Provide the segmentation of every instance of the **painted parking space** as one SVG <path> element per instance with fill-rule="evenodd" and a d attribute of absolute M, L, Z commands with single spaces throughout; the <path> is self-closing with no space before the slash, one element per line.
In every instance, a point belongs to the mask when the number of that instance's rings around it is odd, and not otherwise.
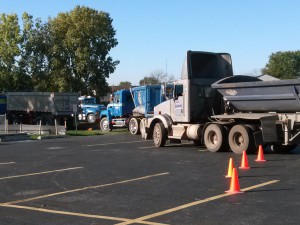
<path fill-rule="evenodd" d="M 255 156 L 249 156 L 249 162 L 252 168 L 248 171 L 239 171 L 241 189 L 244 193 L 235 195 L 224 193 L 229 187 L 229 181 L 225 177 L 227 170 L 228 157 L 233 157 L 236 165 L 240 163 L 240 157 L 229 153 L 214 154 L 188 144 L 182 147 L 176 145 L 158 149 L 151 148 L 151 142 L 141 142 L 137 137 L 127 136 L 131 141 L 124 141 L 124 137 L 118 138 L 113 135 L 111 140 L 104 141 L 115 144 L 102 145 L 104 140 L 91 138 L 88 149 L 80 143 L 81 139 L 60 141 L 59 145 L 54 141 L 39 142 L 35 143 L 37 149 L 45 147 L 45 150 L 38 150 L 44 163 L 53 166 L 61 165 L 71 160 L 73 165 L 80 165 L 85 169 L 75 170 L 70 173 L 63 172 L 44 174 L 22 178 L 9 179 L 0 181 L 0 188 L 14 183 L 15 193 L 22 191 L 30 193 L 26 188 L 33 183 L 38 189 L 40 185 L 37 181 L 42 176 L 50 177 L 49 184 L 41 187 L 49 186 L 45 194 L 34 193 L 27 197 L 26 195 L 16 198 L 16 196 L 7 197 L 7 201 L 0 201 L 0 216 L 3 211 L 9 212 L 4 224 L 14 224 L 13 216 L 19 217 L 18 221 L 23 219 L 36 225 L 38 220 L 51 225 L 50 221 L 72 221 L 73 224 L 201 224 L 210 222 L 212 224 L 231 224 L 235 221 L 246 224 L 254 224 L 259 221 L 289 224 L 298 224 L 299 220 L 297 214 L 292 210 L 285 212 L 288 208 L 295 208 L 298 203 L 297 198 L 299 194 L 297 187 L 299 180 L 290 173 L 291 169 L 295 172 L 299 171 L 299 153 L 288 155 L 266 154 L 267 162 L 263 164 L 254 164 Z M 288 214 L 288 218 L 284 217 L 266 220 L 274 212 L 265 210 L 274 204 L 278 207 L 274 211 L 282 211 Z M 31 144 L 26 143 L 24 154 L 37 155 L 32 149 Z M 250 217 L 244 213 L 249 209 L 256 216 Z M 18 158 L 10 158 L 14 162 L 18 165 Z M 50 147 L 52 146 L 62 146 L 61 150 Z M 237 210 L 241 213 L 235 212 L 235 217 L 230 215 Z M 20 212 L 26 212 L 23 218 Z M 31 213 L 36 217 L 30 217 Z M 6 165 L 12 167 L 14 164 Z"/>

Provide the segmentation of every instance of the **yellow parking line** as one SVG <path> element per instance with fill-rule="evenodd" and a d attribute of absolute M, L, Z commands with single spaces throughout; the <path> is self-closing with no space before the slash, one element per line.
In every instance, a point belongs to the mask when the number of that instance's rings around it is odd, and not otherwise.
<path fill-rule="evenodd" d="M 106 143 L 100 144 L 86 145 L 81 145 L 85 147 L 102 146 L 108 145 L 121 144 L 126 144 L 135 143 L 144 142 L 148 140 L 143 140 L 141 141 L 136 141 L 124 142 L 120 142 Z"/>
<path fill-rule="evenodd" d="M 160 176 L 167 175 L 170 173 L 168 172 L 164 172 L 166 173 L 155 174 L 137 178 L 120 181 L 112 183 L 98 185 L 94 186 L 90 186 L 82 188 L 74 189 L 62 192 L 58 192 L 50 194 L 44 195 L 26 199 L 13 201 L 5 203 L 2 203 L 2 205 L 12 205 L 18 203 L 26 202 L 39 199 L 55 196 L 64 194 L 76 192 L 93 189 L 104 187 L 111 186 L 118 184 L 122 184 L 135 181 L 142 180 L 146 179 Z"/>
<path fill-rule="evenodd" d="M 0 165 L 15 164 L 14 163 L 16 162 L 7 162 L 3 163 L 0 163 Z"/>
<path fill-rule="evenodd" d="M 25 206 L 13 205 L 8 205 L 0 204 L 1 207 L 5 207 L 21 209 L 29 210 L 34 211 L 42 212 L 47 213 L 64 215 L 81 217 L 98 219 L 111 220 L 115 221 L 119 221 L 124 222 L 131 221 L 131 219 L 122 218 L 105 216 L 97 215 L 87 214 L 72 212 L 63 211 L 53 210 L 42 208 L 38 208 Z M 155 225 L 164 225 L 166 224 L 150 222 L 144 221 L 139 222 L 142 224 Z"/>
<path fill-rule="evenodd" d="M 0 180 L 9 179 L 17 178 L 22 177 L 33 176 L 38 175 L 51 173 L 58 172 L 66 171 L 70 170 L 81 169 L 84 167 L 72 167 L 74 168 L 69 168 L 56 170 L 48 171 L 41 172 L 28 174 L 19 175 L 4 177 L 0 178 Z"/>
<path fill-rule="evenodd" d="M 134 219 L 131 221 L 127 221 L 117 224 L 120 225 L 125 225 L 137 223 L 141 223 L 143 221 L 157 217 L 167 214 L 184 209 L 197 205 L 202 204 L 207 202 L 212 201 L 229 196 L 230 195 L 234 195 L 231 193 L 225 193 L 223 194 L 222 194 L 193 202 L 176 207 L 166 210 L 152 214 L 138 218 Z M 253 186 L 246 188 L 242 189 L 241 191 L 247 191 L 260 187 L 272 184 L 280 181 L 278 180 L 274 180 L 267 182 Z"/>

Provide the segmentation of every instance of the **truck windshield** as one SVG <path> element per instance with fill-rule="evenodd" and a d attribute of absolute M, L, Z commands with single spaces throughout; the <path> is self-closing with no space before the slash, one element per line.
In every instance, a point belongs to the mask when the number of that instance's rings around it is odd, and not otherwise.
<path fill-rule="evenodd" d="M 85 99 L 84 102 L 84 104 L 95 104 L 95 100 L 93 99 Z"/>
<path fill-rule="evenodd" d="M 115 94 L 114 101 L 115 103 L 119 103 L 120 101 L 120 94 Z"/>

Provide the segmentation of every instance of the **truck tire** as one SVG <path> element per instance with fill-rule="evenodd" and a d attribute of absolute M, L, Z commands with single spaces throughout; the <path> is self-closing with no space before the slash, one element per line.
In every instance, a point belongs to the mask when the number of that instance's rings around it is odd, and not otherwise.
<path fill-rule="evenodd" d="M 105 117 L 101 119 L 100 124 L 100 129 L 104 132 L 110 132 L 112 130 L 112 126 L 109 122 L 107 118 L 108 117 Z"/>
<path fill-rule="evenodd" d="M 206 147 L 209 151 L 214 152 L 226 151 L 228 150 L 228 146 L 227 131 L 221 125 L 217 124 L 211 124 L 207 126 L 204 132 L 204 143 Z"/>
<path fill-rule="evenodd" d="M 242 151 L 247 151 L 247 153 L 254 153 L 256 149 L 255 146 L 253 134 L 252 129 L 244 125 L 236 125 L 232 127 L 229 133 L 228 139 L 229 145 L 232 151 L 237 154 L 241 154 L 244 152 Z"/>
<path fill-rule="evenodd" d="M 157 147 L 163 147 L 165 145 L 167 137 L 167 134 L 164 126 L 163 123 L 159 122 L 155 124 L 153 131 L 153 137 L 154 145 Z"/>
<path fill-rule="evenodd" d="M 133 117 L 129 120 L 129 130 L 131 134 L 136 135 L 140 134 L 140 119 Z"/>
<path fill-rule="evenodd" d="M 96 116 L 92 113 L 90 114 L 88 114 L 87 118 L 87 122 L 90 124 L 92 124 L 96 122 Z"/>

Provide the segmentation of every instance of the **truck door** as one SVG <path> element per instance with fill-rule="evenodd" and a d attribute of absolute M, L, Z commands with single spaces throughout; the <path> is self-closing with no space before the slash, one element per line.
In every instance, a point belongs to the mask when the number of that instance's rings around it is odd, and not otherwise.
<path fill-rule="evenodd" d="M 171 104 L 171 116 L 174 122 L 189 122 L 189 96 L 188 89 L 189 81 L 187 80 L 178 80 L 174 86 L 174 94 L 173 99 L 170 100 Z"/>
<path fill-rule="evenodd" d="M 121 116 L 127 116 L 132 114 L 132 110 L 134 109 L 134 103 L 132 97 L 132 96 L 129 90 L 123 90 L 122 92 L 122 96 L 121 103 L 122 111 Z"/>
<path fill-rule="evenodd" d="M 176 117 L 181 116 L 185 115 L 184 114 L 184 109 L 183 92 L 183 86 L 181 83 L 180 85 L 176 85 L 175 88 L 175 92 L 174 96 L 175 94 L 174 105 L 174 114 Z"/>
<path fill-rule="evenodd" d="M 119 92 L 115 92 L 113 103 L 111 106 L 111 114 L 114 116 L 121 116 L 121 109 L 120 104 L 121 106 L 120 100 L 121 96 L 120 98 L 120 94 Z"/>

